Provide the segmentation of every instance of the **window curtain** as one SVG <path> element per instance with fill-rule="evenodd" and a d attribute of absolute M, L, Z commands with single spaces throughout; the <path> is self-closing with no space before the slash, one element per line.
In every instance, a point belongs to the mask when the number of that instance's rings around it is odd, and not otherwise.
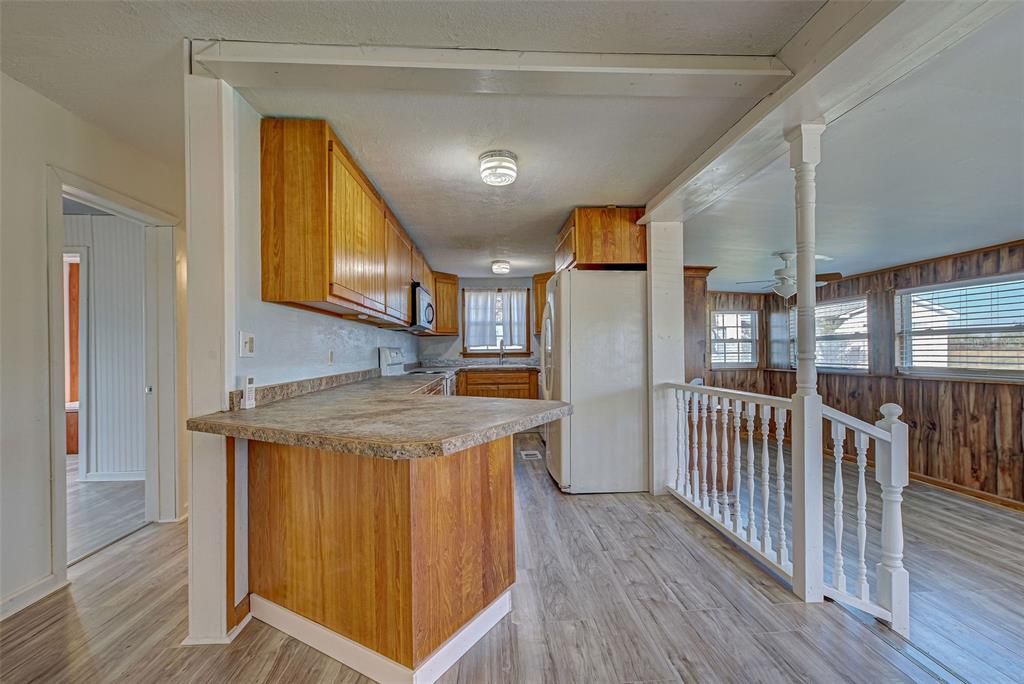
<path fill-rule="evenodd" d="M 496 323 L 495 319 L 497 292 L 493 290 L 465 290 L 467 319 L 465 326 L 466 335 L 465 344 L 467 348 L 484 347 L 497 347 Z"/>
<path fill-rule="evenodd" d="M 526 320 L 527 290 L 517 289 L 505 291 L 505 310 L 508 323 L 506 327 L 507 346 L 525 348 L 526 342 L 525 335 L 529 324 Z"/>

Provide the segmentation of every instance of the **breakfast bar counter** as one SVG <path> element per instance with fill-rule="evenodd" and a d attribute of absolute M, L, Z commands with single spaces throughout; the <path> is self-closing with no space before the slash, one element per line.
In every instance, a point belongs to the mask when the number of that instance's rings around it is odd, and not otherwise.
<path fill-rule="evenodd" d="M 189 420 L 189 430 L 227 436 L 231 454 L 234 440 L 247 440 L 247 510 L 248 604 L 251 615 L 333 657 L 369 677 L 382 682 L 433 682 L 511 610 L 510 589 L 515 580 L 513 433 L 570 415 L 571 407 L 563 402 L 426 395 L 419 392 L 434 379 L 420 375 L 376 378 L 272 402 L 253 409 L 221 412 Z"/>

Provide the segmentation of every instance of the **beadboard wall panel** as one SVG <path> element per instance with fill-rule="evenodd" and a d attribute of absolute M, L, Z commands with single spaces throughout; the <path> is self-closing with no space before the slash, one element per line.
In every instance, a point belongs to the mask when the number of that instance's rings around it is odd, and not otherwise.
<path fill-rule="evenodd" d="M 819 372 L 819 392 L 826 404 L 870 423 L 880 419 L 879 406 L 888 402 L 899 404 L 904 410 L 902 418 L 909 426 L 910 471 L 914 474 L 986 495 L 1024 502 L 1024 384 L 1011 382 L 981 382 L 948 378 L 899 375 L 896 371 L 893 300 L 896 290 L 1024 272 L 1024 240 L 849 277 L 818 288 L 819 303 L 863 295 L 868 298 L 870 346 L 869 373 Z M 709 308 L 753 308 L 760 311 L 767 350 L 761 369 L 745 371 L 731 370 L 712 371 L 710 385 L 779 396 L 791 396 L 795 391 L 795 374 L 788 366 L 788 302 L 775 295 L 709 292 Z"/>
<path fill-rule="evenodd" d="M 146 450 L 145 384 L 145 356 L 146 228 L 136 223 L 114 216 L 66 216 L 65 221 L 65 245 L 88 247 L 88 281 L 85 294 L 90 337 L 87 349 L 88 378 L 81 403 L 90 402 L 88 440 L 84 463 L 85 477 L 89 479 L 144 479 Z"/>

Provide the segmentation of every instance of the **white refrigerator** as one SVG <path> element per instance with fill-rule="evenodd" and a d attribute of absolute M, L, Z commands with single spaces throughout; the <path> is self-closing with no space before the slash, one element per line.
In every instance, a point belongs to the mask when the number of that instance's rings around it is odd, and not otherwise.
<path fill-rule="evenodd" d="M 557 272 L 547 283 L 547 300 L 542 321 L 542 385 L 544 398 L 566 401 L 573 405 L 573 415 L 549 426 L 546 454 L 547 468 L 562 490 L 571 493 L 648 491 L 648 397 L 646 272 L 629 271 L 566 271 Z"/>

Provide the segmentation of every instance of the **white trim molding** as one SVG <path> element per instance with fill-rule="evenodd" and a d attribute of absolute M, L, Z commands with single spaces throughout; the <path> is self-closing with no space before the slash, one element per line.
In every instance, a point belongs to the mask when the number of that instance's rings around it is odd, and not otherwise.
<path fill-rule="evenodd" d="M 387 684 L 431 684 L 437 680 L 511 611 L 511 590 L 507 590 L 460 629 L 415 669 L 411 669 L 296 613 L 254 594 L 250 595 L 252 616 L 302 642 L 372 679 Z"/>
<path fill-rule="evenodd" d="M 6 620 L 29 606 L 62 589 L 70 584 L 66 577 L 66 570 L 59 578 L 56 574 L 51 574 L 4 598 L 0 607 L 0 621 Z"/>

